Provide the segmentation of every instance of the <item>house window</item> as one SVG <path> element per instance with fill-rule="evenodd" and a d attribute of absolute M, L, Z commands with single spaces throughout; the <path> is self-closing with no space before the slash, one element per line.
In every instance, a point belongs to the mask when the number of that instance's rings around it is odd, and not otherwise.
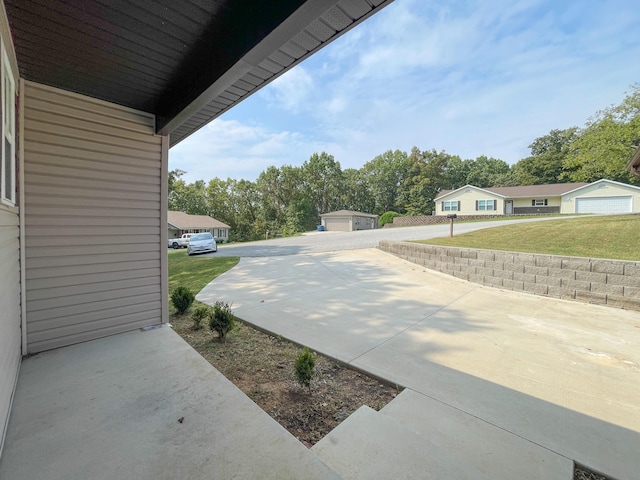
<path fill-rule="evenodd" d="M 1 49 L 0 74 L 1 80 L 0 85 L 1 101 L 0 116 L 0 141 L 2 142 L 0 158 L 0 201 L 6 204 L 15 205 L 15 179 L 16 175 L 15 170 L 15 86 L 14 79 L 3 43 Z"/>
<path fill-rule="evenodd" d="M 548 204 L 548 199 L 533 199 L 532 202 L 532 206 L 536 207 L 539 206 L 547 206 Z"/>
<path fill-rule="evenodd" d="M 493 211 L 497 210 L 497 200 L 476 200 L 476 210 L 479 211 Z"/>
<path fill-rule="evenodd" d="M 442 205 L 442 211 L 460 211 L 460 201 L 443 201 L 441 207 Z"/>

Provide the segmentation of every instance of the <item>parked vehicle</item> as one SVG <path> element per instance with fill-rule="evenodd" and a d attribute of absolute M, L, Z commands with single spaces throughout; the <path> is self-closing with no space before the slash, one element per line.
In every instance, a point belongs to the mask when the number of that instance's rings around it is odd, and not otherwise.
<path fill-rule="evenodd" d="M 190 239 L 187 248 L 187 252 L 189 256 L 196 253 L 217 252 L 217 245 L 215 240 L 211 233 L 205 232 L 207 233 L 201 233 L 193 234 Z"/>
<path fill-rule="evenodd" d="M 194 235 L 193 233 L 188 233 L 184 234 L 180 237 L 172 238 L 168 239 L 168 246 L 174 248 L 174 249 L 185 248 L 187 247 L 189 243 L 190 237 Z"/>

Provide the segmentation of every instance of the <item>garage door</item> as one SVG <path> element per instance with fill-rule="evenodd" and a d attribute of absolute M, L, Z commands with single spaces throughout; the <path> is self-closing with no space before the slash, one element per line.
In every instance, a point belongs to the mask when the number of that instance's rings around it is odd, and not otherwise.
<path fill-rule="evenodd" d="M 632 204 L 630 195 L 629 197 L 604 197 L 582 198 L 576 199 L 576 213 L 610 214 L 625 213 L 631 213 Z"/>
<path fill-rule="evenodd" d="M 326 230 L 331 231 L 350 231 L 350 223 L 348 218 L 325 218 L 325 226 Z"/>

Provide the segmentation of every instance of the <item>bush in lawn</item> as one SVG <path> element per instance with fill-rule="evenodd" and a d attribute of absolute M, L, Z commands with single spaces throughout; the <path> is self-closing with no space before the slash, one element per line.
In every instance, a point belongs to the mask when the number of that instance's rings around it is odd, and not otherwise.
<path fill-rule="evenodd" d="M 191 319 L 193 322 L 193 330 L 200 330 L 202 327 L 202 321 L 209 316 L 209 313 L 211 309 L 208 305 L 199 305 L 191 315 Z"/>
<path fill-rule="evenodd" d="M 193 303 L 195 296 L 192 291 L 188 288 L 183 286 L 179 286 L 172 292 L 171 297 L 172 302 L 178 314 L 182 315 L 190 308 Z"/>
<path fill-rule="evenodd" d="M 213 309 L 209 309 L 208 316 L 210 329 L 218 333 L 219 339 L 222 343 L 226 341 L 226 334 L 234 328 L 235 324 L 235 318 L 228 303 L 218 301 L 214 304 Z"/>
<path fill-rule="evenodd" d="M 382 228 L 386 223 L 392 223 L 394 218 L 402 215 L 396 212 L 392 211 L 387 211 L 380 216 L 379 220 L 379 224 Z"/>
<path fill-rule="evenodd" d="M 296 360 L 294 365 L 296 378 L 302 387 L 309 387 L 309 392 L 311 392 L 311 381 L 313 377 L 316 357 L 306 346 L 303 351 L 299 355 Z"/>

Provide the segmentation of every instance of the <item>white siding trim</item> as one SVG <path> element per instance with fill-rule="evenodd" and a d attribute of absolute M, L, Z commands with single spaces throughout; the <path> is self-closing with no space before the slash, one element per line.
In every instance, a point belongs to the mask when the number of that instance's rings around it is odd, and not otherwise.
<path fill-rule="evenodd" d="M 25 224 L 25 208 L 20 208 L 19 216 L 20 268 L 21 292 L 21 344 L 22 352 L 27 352 L 27 336 L 26 313 L 26 247 Z M 22 207 L 25 203 L 24 163 L 24 105 L 25 101 L 24 94 L 24 80 L 20 79 L 19 106 L 19 113 L 18 117 L 19 121 L 19 173 L 18 177 L 19 185 L 19 206 Z"/>
<path fill-rule="evenodd" d="M 20 306 L 19 230 L 18 212 L 0 205 L 0 454 L 2 449 L 7 426 L 21 359 Z"/>
<path fill-rule="evenodd" d="M 155 118 L 148 114 L 80 95 L 29 82 L 24 82 L 24 135 L 24 186 L 26 309 L 27 353 L 34 353 L 160 323 L 168 316 L 166 281 L 166 181 L 168 166 L 168 139 L 154 134 Z"/>
<path fill-rule="evenodd" d="M 162 304 L 161 323 L 169 323 L 169 313 L 168 300 L 169 296 L 168 289 L 168 255 L 167 251 L 168 233 L 167 223 L 168 209 L 168 168 L 170 137 L 167 135 L 162 137 L 162 155 L 161 184 L 162 188 L 161 193 L 161 230 L 160 228 L 161 237 L 160 242 L 162 247 L 161 266 L 161 288 L 163 301 Z"/>
<path fill-rule="evenodd" d="M 3 202 L 0 206 L 0 456 L 3 448 L 21 362 L 21 331 L 20 327 L 21 317 L 20 296 L 21 288 L 20 255 L 21 251 L 20 236 L 20 204 L 11 206 Z M 14 84 L 18 90 L 18 69 L 12 44 L 10 31 L 3 2 L 0 1 L 0 40 L 11 68 Z M 17 145 L 14 140 L 14 154 Z"/>

